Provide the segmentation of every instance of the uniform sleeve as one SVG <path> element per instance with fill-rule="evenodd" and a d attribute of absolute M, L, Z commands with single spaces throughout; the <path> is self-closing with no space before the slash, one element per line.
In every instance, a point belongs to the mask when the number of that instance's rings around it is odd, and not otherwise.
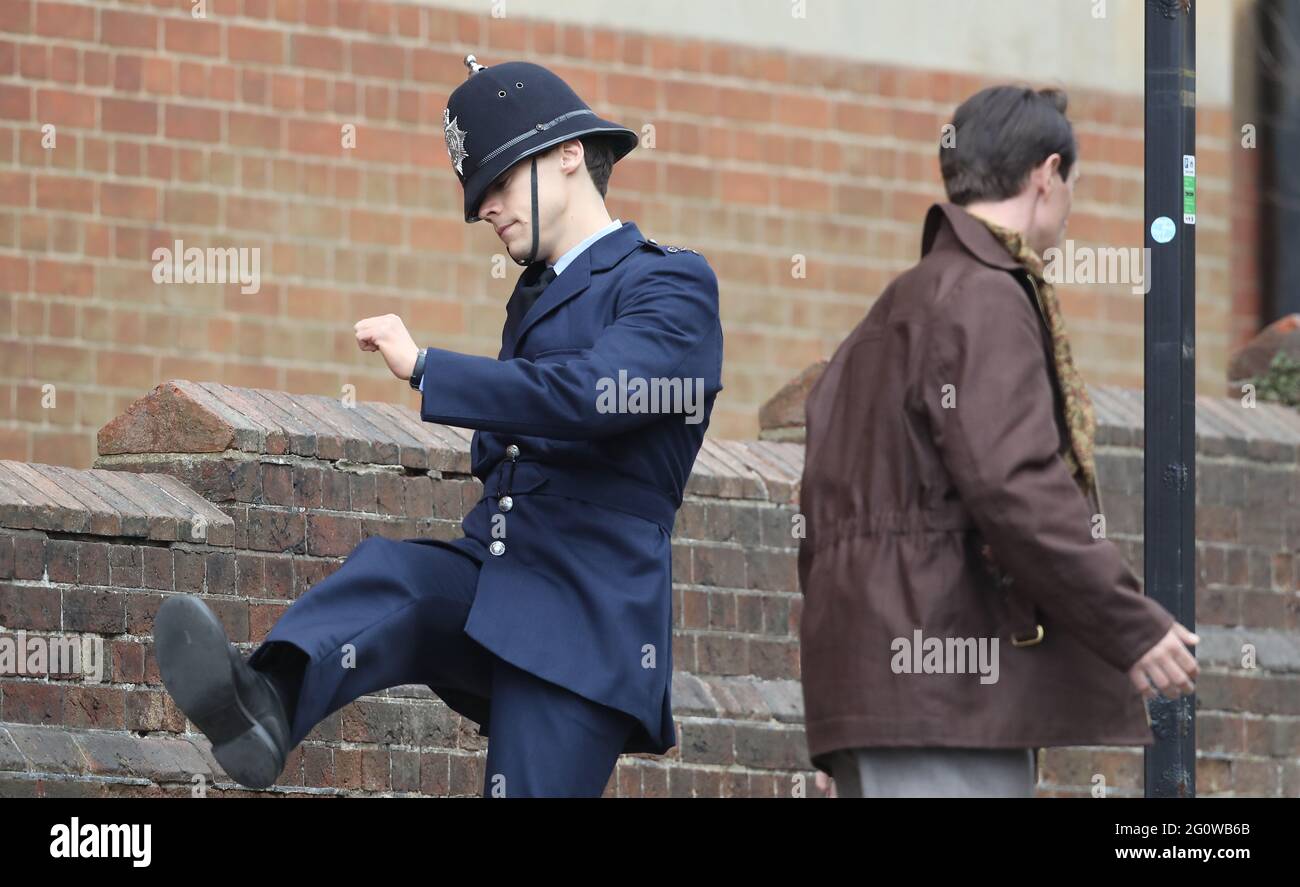
<path fill-rule="evenodd" d="M 1174 619 L 1159 603 L 1140 594 L 1140 583 L 1110 540 L 1092 538 L 1092 507 L 1080 491 L 1058 451 L 1060 443 L 1050 371 L 1044 350 L 1039 316 L 1018 283 L 1004 275 L 980 275 L 951 292 L 933 320 L 920 393 L 941 458 L 973 520 L 1016 585 L 1047 614 L 1113 667 L 1125 672 L 1169 631 Z M 945 385 L 950 385 L 955 405 L 944 406 Z"/>
<path fill-rule="evenodd" d="M 620 306 L 614 323 L 604 329 L 591 348 L 551 362 L 535 362 L 522 358 L 499 360 L 429 347 L 424 376 L 435 380 L 422 392 L 422 420 L 487 431 L 576 440 L 615 435 L 662 418 L 662 413 L 607 411 L 597 395 L 620 379 L 666 379 L 690 372 L 682 383 L 694 385 L 694 378 L 701 376 L 704 397 L 721 389 L 717 374 L 699 360 L 702 348 L 713 351 L 719 328 L 717 278 L 702 256 L 678 254 L 651 263 L 647 272 L 629 276 L 628 291 L 619 294 Z M 577 298 L 594 298 L 591 292 Z"/>

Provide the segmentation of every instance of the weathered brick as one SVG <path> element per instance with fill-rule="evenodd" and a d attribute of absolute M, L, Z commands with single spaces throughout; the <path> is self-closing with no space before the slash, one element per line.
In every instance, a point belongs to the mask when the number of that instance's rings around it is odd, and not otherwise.
<path fill-rule="evenodd" d="M 763 604 L 764 596 L 752 594 L 739 594 L 735 596 L 736 612 L 736 630 L 749 634 L 758 634 L 763 632 Z"/>
<path fill-rule="evenodd" d="M 737 627 L 736 598 L 734 593 L 715 591 L 708 594 L 709 617 L 709 628 L 713 630 L 734 632 Z"/>
<path fill-rule="evenodd" d="M 166 691 L 159 689 L 135 688 L 127 692 L 125 715 L 125 730 L 134 731 L 180 733 L 185 729 L 186 717 L 175 705 Z"/>
<path fill-rule="evenodd" d="M 748 641 L 733 635 L 702 635 L 696 639 L 696 654 L 698 662 L 695 670 L 712 675 L 725 675 L 744 674 L 749 672 L 748 655 Z"/>
<path fill-rule="evenodd" d="M 247 600 L 241 599 L 215 598 L 205 598 L 205 602 L 212 610 L 222 624 L 231 642 L 239 644 L 249 642 L 249 604 Z"/>
<path fill-rule="evenodd" d="M 760 525 L 758 511 L 755 507 L 742 503 L 720 502 L 708 502 L 705 507 L 705 528 L 711 541 L 733 543 L 755 547 L 760 541 Z"/>
<path fill-rule="evenodd" d="M 138 683 L 144 681 L 144 645 L 137 641 L 125 640 L 111 640 L 104 645 L 111 662 L 111 678 L 114 683 Z"/>
<path fill-rule="evenodd" d="M 230 475 L 232 492 L 235 501 L 247 503 L 262 502 L 261 475 L 258 463 L 251 462 L 239 462 L 227 466 Z"/>
<path fill-rule="evenodd" d="M 761 542 L 764 547 L 789 548 L 797 548 L 799 540 L 794 534 L 796 525 L 793 519 L 798 513 L 795 509 L 789 508 L 759 508 L 761 525 Z"/>
<path fill-rule="evenodd" d="M 306 523 L 303 514 L 295 512 L 255 507 L 248 510 L 247 547 L 254 550 L 277 552 L 295 552 L 300 553 L 304 551 Z"/>
<path fill-rule="evenodd" d="M 761 598 L 763 611 L 763 632 L 769 636 L 786 637 L 798 634 L 792 623 L 792 598 L 779 595 L 765 595 Z"/>
<path fill-rule="evenodd" d="M 264 463 L 261 466 L 261 479 L 263 499 L 266 504 L 275 505 L 292 506 L 295 502 L 293 482 L 294 469 L 291 465 Z"/>
<path fill-rule="evenodd" d="M 249 603 L 249 633 L 254 642 L 260 644 L 287 609 L 288 604 Z"/>
<path fill-rule="evenodd" d="M 143 575 L 143 568 L 141 552 L 139 546 L 123 545 L 112 545 L 109 552 L 110 584 L 120 588 L 137 588 L 142 587 Z"/>
<path fill-rule="evenodd" d="M 453 796 L 471 796 L 480 794 L 484 786 L 486 772 L 485 759 L 477 756 L 453 755 L 450 759 L 450 777 L 449 794 Z"/>
<path fill-rule="evenodd" d="M 683 583 L 688 584 L 693 583 L 693 560 L 691 547 L 674 541 L 671 547 L 671 574 L 674 583 Z"/>
<path fill-rule="evenodd" d="M 379 513 L 387 515 L 405 516 L 404 479 L 402 475 L 390 472 L 380 472 L 375 475 L 376 508 Z"/>
<path fill-rule="evenodd" d="M 87 542 L 77 542 L 77 583 L 84 586 L 89 585 L 103 586 L 110 584 L 109 555 L 111 546 L 105 543 Z"/>
<path fill-rule="evenodd" d="M 63 590 L 63 630 L 78 631 L 110 635 L 123 633 L 126 627 L 125 595 L 121 592 L 107 589 L 87 589 L 74 587 Z"/>
<path fill-rule="evenodd" d="M 714 722 L 689 722 L 683 724 L 680 737 L 682 761 L 693 763 L 718 764 L 732 764 L 735 759 L 735 736 L 734 729 L 730 724 Z"/>
<path fill-rule="evenodd" d="M 287 600 L 292 597 L 294 586 L 294 562 L 292 557 L 269 557 L 264 560 L 265 582 L 264 594 L 268 597 Z"/>
<path fill-rule="evenodd" d="M 356 518 L 309 514 L 307 525 L 307 549 L 310 554 L 323 557 L 338 556 L 347 556 L 360 542 L 360 523 Z"/>
<path fill-rule="evenodd" d="M 63 723 L 69 726 L 110 730 L 125 730 L 125 692 L 120 688 L 109 686 L 73 686 L 66 688 L 64 699 Z"/>
<path fill-rule="evenodd" d="M 376 484 L 374 473 L 353 473 L 348 475 L 349 485 L 349 495 L 352 511 L 358 512 L 373 513 L 377 511 Z"/>
<path fill-rule="evenodd" d="M 811 769 L 811 763 L 807 755 L 806 741 L 802 729 L 785 728 L 775 729 L 767 725 L 736 724 L 735 732 L 736 762 L 741 765 L 764 769 Z"/>
<path fill-rule="evenodd" d="M 23 535 L 13 537 L 14 557 L 13 578 L 20 579 L 40 579 L 44 576 L 45 564 L 45 547 L 46 541 L 43 535 Z"/>
<path fill-rule="evenodd" d="M 432 491 L 431 514 L 439 518 L 460 520 L 464 516 L 463 493 L 463 483 L 456 481 L 441 479 L 433 483 Z"/>
<path fill-rule="evenodd" d="M 235 555 L 231 553 L 210 553 L 205 556 L 206 564 L 206 592 L 211 595 L 227 595 L 235 593 L 236 583 L 236 566 Z"/>
<path fill-rule="evenodd" d="M 324 471 L 318 467 L 302 465 L 294 465 L 293 470 L 294 496 L 293 504 L 298 507 L 313 509 L 322 508 L 322 488 Z"/>
<path fill-rule="evenodd" d="M 46 560 L 47 572 L 49 581 L 54 583 L 75 584 L 78 576 L 77 555 L 78 545 L 75 541 L 52 539 L 46 543 Z"/>
<path fill-rule="evenodd" d="M 177 549 L 173 552 L 174 564 L 174 589 L 179 592 L 192 593 L 201 593 L 204 587 L 206 557 L 203 552 Z"/>
<path fill-rule="evenodd" d="M 338 471 L 325 471 L 323 477 L 321 507 L 331 510 L 340 511 L 350 511 L 349 496 L 350 483 L 346 473 Z"/>
<path fill-rule="evenodd" d="M 0 687 L 3 693 L 5 721 L 10 723 L 29 724 L 58 724 L 62 722 L 63 710 L 64 686 L 58 683 L 46 683 L 36 680 L 18 680 L 6 679 L 0 681 Z M 57 769 L 58 763 L 47 759 L 56 752 L 56 748 L 47 748 L 37 752 L 42 760 L 33 762 L 41 772 L 75 772 L 68 769 Z M 11 734 L 30 760 L 33 756 L 33 751 L 20 737 L 17 732 L 10 728 Z"/>
<path fill-rule="evenodd" d="M 402 478 L 405 500 L 404 511 L 406 515 L 421 517 L 434 516 L 434 487 L 442 481 L 436 481 L 425 475 L 420 475 Z"/>
<path fill-rule="evenodd" d="M 784 641 L 756 638 L 748 642 L 749 662 L 750 672 L 758 677 L 766 679 L 797 679 L 799 675 L 799 657 L 797 644 L 792 641 Z"/>
<path fill-rule="evenodd" d="M 745 551 L 747 588 L 786 592 L 798 592 L 797 556 L 794 552 L 760 549 L 750 549 Z"/>
<path fill-rule="evenodd" d="M 265 596 L 265 560 L 262 556 L 237 554 L 236 558 L 237 580 L 236 586 L 237 594 L 243 597 L 250 597 L 261 598 Z"/>
<path fill-rule="evenodd" d="M 0 583 L 0 624 L 13 629 L 20 628 L 31 630 L 56 630 L 60 628 L 62 603 L 61 593 L 58 589 L 6 583 Z"/>
<path fill-rule="evenodd" d="M 173 553 L 171 549 L 152 546 L 143 546 L 141 552 L 143 557 L 142 574 L 142 587 L 161 590 L 173 590 L 175 582 L 175 577 L 173 559 Z"/>
<path fill-rule="evenodd" d="M 745 588 L 745 572 L 746 556 L 744 551 L 734 548 L 725 548 L 708 545 L 695 546 L 693 553 L 693 567 L 695 580 L 699 585 Z"/>

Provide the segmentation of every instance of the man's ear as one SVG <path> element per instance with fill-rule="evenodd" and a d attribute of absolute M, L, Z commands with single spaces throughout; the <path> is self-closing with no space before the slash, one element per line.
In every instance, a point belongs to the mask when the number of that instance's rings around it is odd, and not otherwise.
<path fill-rule="evenodd" d="M 585 167 L 585 151 L 581 141 L 575 138 L 561 143 L 558 147 L 560 154 L 562 172 L 566 174 L 572 174 Z"/>
<path fill-rule="evenodd" d="M 1060 153 L 1051 153 L 1044 161 L 1034 168 L 1032 177 L 1035 187 L 1045 192 L 1055 186 L 1054 178 L 1059 177 L 1059 169 L 1061 161 Z"/>

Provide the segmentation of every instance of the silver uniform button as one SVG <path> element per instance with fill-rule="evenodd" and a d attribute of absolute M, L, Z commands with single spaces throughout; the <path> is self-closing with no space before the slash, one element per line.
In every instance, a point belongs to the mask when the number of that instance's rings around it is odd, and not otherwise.
<path fill-rule="evenodd" d="M 506 450 L 507 456 L 513 460 L 518 458 L 520 454 L 520 450 L 518 446 L 514 444 L 510 444 Z"/>
<path fill-rule="evenodd" d="M 499 498 L 499 507 L 501 511 L 506 512 L 510 511 L 513 506 L 512 497 L 506 495 Z"/>
<path fill-rule="evenodd" d="M 494 540 L 488 547 L 492 555 L 499 556 L 505 553 L 505 544 L 499 540 Z"/>

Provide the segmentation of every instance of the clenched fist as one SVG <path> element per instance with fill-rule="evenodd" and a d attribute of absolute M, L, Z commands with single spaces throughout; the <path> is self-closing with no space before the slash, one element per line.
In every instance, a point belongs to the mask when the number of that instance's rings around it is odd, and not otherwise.
<path fill-rule="evenodd" d="M 1129 670 L 1129 678 L 1134 687 L 1147 699 L 1153 699 L 1158 693 L 1171 700 L 1194 692 L 1194 679 L 1200 674 L 1197 662 L 1188 648 L 1199 643 L 1200 637 L 1175 621 L 1164 638 L 1144 654 Z"/>
<path fill-rule="evenodd" d="M 359 320 L 354 326 L 359 347 L 364 351 L 379 351 L 395 376 L 403 380 L 409 380 L 413 371 L 419 350 L 400 317 L 394 314 L 387 314 Z"/>

